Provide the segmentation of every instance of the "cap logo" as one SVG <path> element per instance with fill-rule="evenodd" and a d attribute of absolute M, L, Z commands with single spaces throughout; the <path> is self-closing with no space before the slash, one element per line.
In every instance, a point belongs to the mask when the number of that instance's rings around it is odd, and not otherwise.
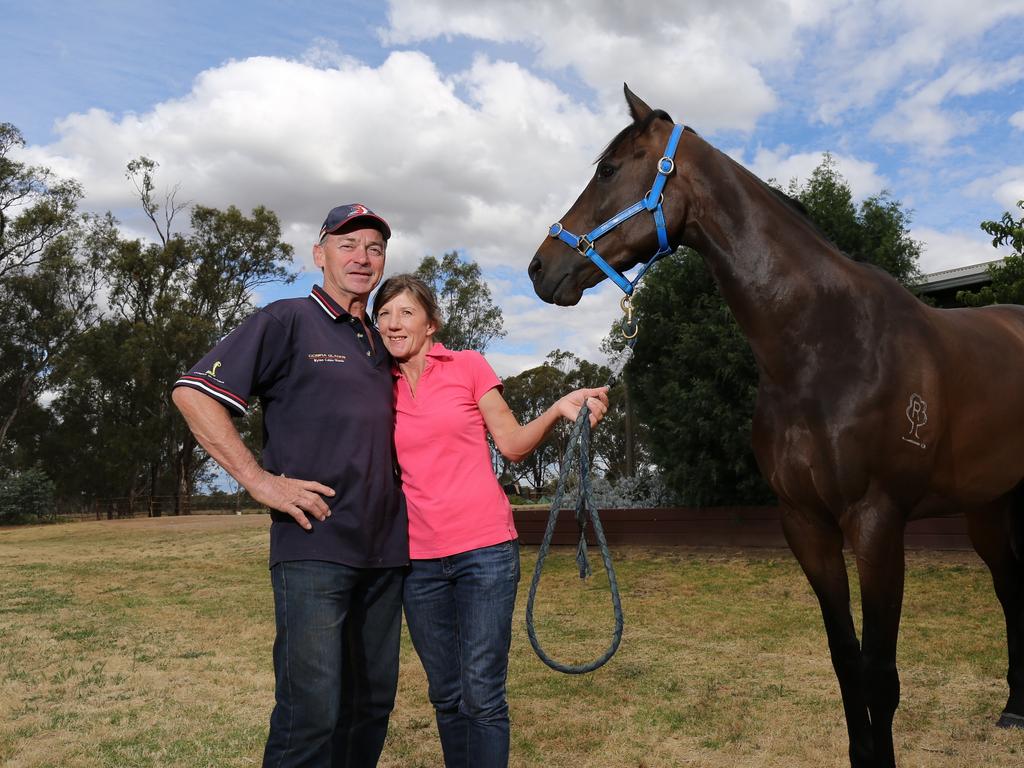
<path fill-rule="evenodd" d="M 351 206 L 349 216 L 365 215 L 369 214 L 369 210 L 365 206 L 361 204 L 355 204 Z"/>

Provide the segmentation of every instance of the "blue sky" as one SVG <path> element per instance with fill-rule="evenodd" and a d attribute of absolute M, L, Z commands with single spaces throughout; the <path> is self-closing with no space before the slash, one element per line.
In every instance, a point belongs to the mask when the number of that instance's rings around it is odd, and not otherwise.
<path fill-rule="evenodd" d="M 394 0 L 384 3 L 245 2 L 0 2 L 0 120 L 15 123 L 27 140 L 24 158 L 83 181 L 87 211 L 113 210 L 129 234 L 150 237 L 123 174 L 126 162 L 141 154 L 158 160 L 162 189 L 180 185 L 179 198 L 221 207 L 267 205 L 279 213 L 303 274 L 299 285 L 261 298 L 306 290 L 318 278 L 308 254 L 316 229 L 332 204 L 362 200 L 389 219 L 396 233 L 389 250 L 389 273 L 413 268 L 422 256 L 456 249 L 480 263 L 504 312 L 509 336 L 487 356 L 504 376 L 536 363 L 556 346 L 592 359 L 618 309 L 616 291 L 605 282 L 574 309 L 548 307 L 534 297 L 524 271 L 550 223 L 560 217 L 590 176 L 594 156 L 627 121 L 621 90 L 624 80 L 653 106 L 664 108 L 763 178 L 802 179 L 830 150 L 859 199 L 886 189 L 913 212 L 912 235 L 925 244 L 922 266 L 928 272 L 998 257 L 977 224 L 1011 210 L 1024 191 L 1024 0 L 989 0 L 982 4 L 929 0 L 666 0 L 650 7 L 613 1 Z"/>

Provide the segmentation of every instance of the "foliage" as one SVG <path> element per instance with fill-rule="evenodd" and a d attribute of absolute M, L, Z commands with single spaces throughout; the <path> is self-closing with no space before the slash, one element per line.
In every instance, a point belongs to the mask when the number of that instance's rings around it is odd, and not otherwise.
<path fill-rule="evenodd" d="M 591 479 L 592 500 L 598 509 L 647 509 L 672 505 L 675 499 L 659 474 L 652 472 L 644 472 L 633 476 L 621 477 L 615 483 L 611 482 L 608 476 L 596 476 Z"/>
<path fill-rule="evenodd" d="M 794 180 L 789 183 L 788 194 L 805 207 L 809 216 L 838 248 L 855 260 L 870 263 L 882 268 L 906 285 L 912 285 L 920 280 L 918 262 L 923 245 L 909 237 L 910 213 L 904 210 L 901 203 L 891 199 L 885 190 L 866 198 L 858 208 L 854 205 L 852 190 L 839 172 L 836 160 L 827 152 L 822 161 L 802 186 Z"/>
<path fill-rule="evenodd" d="M 52 516 L 54 511 L 54 484 L 42 469 L 37 466 L 0 475 L 0 524 L 35 522 Z"/>
<path fill-rule="evenodd" d="M 492 342 L 505 336 L 501 309 L 494 304 L 489 287 L 482 277 L 480 268 L 474 261 L 461 261 L 456 250 L 443 255 L 441 261 L 432 256 L 425 256 L 414 273 L 431 286 L 437 299 L 442 316 L 442 325 L 434 338 L 451 350 L 473 349 L 483 353 Z"/>
<path fill-rule="evenodd" d="M 642 289 L 637 292 L 635 303 L 642 333 L 626 375 L 641 418 L 647 424 L 650 452 L 668 488 L 686 505 L 723 505 L 767 502 L 772 495 L 758 472 L 750 445 L 750 429 L 758 379 L 752 354 L 699 255 L 689 249 L 665 259 L 653 269 Z"/>
<path fill-rule="evenodd" d="M 646 428 L 651 460 L 658 466 L 666 485 L 681 503 L 699 505 L 764 503 L 773 498 L 757 467 L 750 445 L 751 422 L 756 396 L 758 376 L 752 353 L 698 253 L 684 250 L 658 264 L 638 291 L 634 302 L 642 331 L 633 360 L 627 368 L 626 377 L 640 420 Z M 918 280 L 921 245 L 909 237 L 910 214 L 884 191 L 855 205 L 851 189 L 828 154 L 803 185 L 792 182 L 788 191 L 822 232 L 852 258 L 877 265 L 910 286 Z"/>
<path fill-rule="evenodd" d="M 1024 256 L 1024 216 L 1015 220 L 1010 211 L 1004 213 L 999 221 L 985 221 L 981 223 L 980 228 L 993 237 L 992 243 L 994 247 L 1010 246 L 1018 256 Z M 1024 200 L 1017 201 L 1017 207 L 1024 211 Z"/>
<path fill-rule="evenodd" d="M 520 423 L 524 424 L 540 416 L 560 397 L 565 393 L 565 373 L 549 362 L 558 351 L 550 354 L 544 364 L 524 371 L 503 381 L 503 396 Z M 500 457 L 500 467 L 498 473 L 500 477 L 509 477 L 519 480 L 525 479 L 534 489 L 542 488 L 551 475 L 551 467 L 559 461 L 559 450 L 555 438 L 563 428 L 559 424 L 548 439 L 543 442 L 527 457 L 516 465 Z"/>
<path fill-rule="evenodd" d="M 556 349 L 549 353 L 544 363 L 504 380 L 503 396 L 520 423 L 525 423 L 541 415 L 561 397 L 576 389 L 602 386 L 609 379 L 610 371 L 607 367 L 582 360 L 571 353 Z M 535 489 L 543 488 L 559 475 L 573 425 L 562 418 L 542 444 L 529 456 L 518 464 L 513 464 L 496 455 L 496 472 L 505 482 L 525 480 Z M 623 412 L 616 404 L 615 391 L 610 393 L 611 408 L 599 426 L 592 432 L 591 451 L 591 464 L 606 472 L 616 464 L 616 456 L 620 455 Z"/>
<path fill-rule="evenodd" d="M 977 291 L 961 291 L 957 293 L 957 301 L 966 306 L 982 306 L 997 303 L 1024 304 L 1024 215 L 1015 220 L 1010 212 L 1005 212 L 999 221 L 985 221 L 980 224 L 981 229 L 992 236 L 992 247 L 1010 246 L 1014 252 L 1008 256 L 1000 263 L 990 265 L 988 271 L 992 282 Z M 1017 207 L 1024 211 L 1024 200 L 1017 202 Z"/>
<path fill-rule="evenodd" d="M 80 215 L 75 210 L 82 191 L 75 183 L 56 179 L 48 169 L 29 166 L 13 159 L 12 152 L 24 143 L 20 134 L 11 124 L 0 124 L 0 404 L 0 458 L 10 459 L 5 441 L 16 419 L 47 389 L 53 386 L 52 371 L 76 338 L 95 323 L 99 316 L 96 297 L 99 286 L 99 268 L 117 240 L 112 218 Z"/>
<path fill-rule="evenodd" d="M 108 293 L 108 316 L 76 340 L 73 357 L 60 369 L 61 385 L 51 407 L 60 422 L 46 442 L 52 458 L 75 452 L 74 468 L 57 476 L 61 493 L 134 497 L 171 491 L 178 497 L 190 494 L 207 469 L 207 459 L 169 400 L 170 386 L 176 377 L 254 310 L 253 291 L 268 282 L 289 282 L 293 277 L 284 266 L 292 258 L 292 247 L 282 242 L 280 224 L 274 212 L 257 206 L 248 217 L 232 205 L 224 211 L 196 204 L 189 209 L 190 229 L 184 234 L 175 231 L 175 216 L 187 207 L 175 202 L 175 189 L 159 205 L 154 200 L 156 163 L 143 157 L 129 164 L 129 176 L 139 192 L 141 205 L 156 229 L 157 242 L 119 240 L 101 267 Z M 91 436 L 83 446 L 82 435 Z"/>
<path fill-rule="evenodd" d="M 9 123 L 0 123 L 0 278 L 12 271 L 29 269 L 39 262 L 50 243 L 63 234 L 75 223 L 77 205 L 82 195 L 81 187 L 75 182 L 57 179 L 49 169 L 27 165 L 16 160 L 11 156 L 26 143 L 17 128 Z"/>

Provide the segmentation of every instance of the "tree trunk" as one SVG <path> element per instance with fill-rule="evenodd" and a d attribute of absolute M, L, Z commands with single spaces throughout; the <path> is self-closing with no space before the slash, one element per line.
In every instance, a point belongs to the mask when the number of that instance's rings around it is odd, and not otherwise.
<path fill-rule="evenodd" d="M 194 454 L 195 438 L 187 429 L 182 439 L 182 443 L 176 456 L 175 467 L 175 482 L 174 503 L 176 515 L 189 515 L 191 511 L 192 477 L 192 461 Z"/>
<path fill-rule="evenodd" d="M 32 383 L 36 377 L 37 371 L 29 371 L 23 379 L 19 388 L 18 393 L 11 411 L 0 426 L 0 453 L 1 453 L 8 431 L 16 417 L 21 405 L 27 397 Z"/>
<path fill-rule="evenodd" d="M 149 515 L 152 517 L 160 517 L 162 513 L 160 502 L 156 499 L 158 487 L 158 464 L 154 461 L 150 466 Z"/>
<path fill-rule="evenodd" d="M 628 383 L 624 382 L 623 390 L 624 394 L 624 419 L 625 441 L 625 476 L 630 477 L 635 477 L 637 472 L 635 453 L 635 416 Z"/>

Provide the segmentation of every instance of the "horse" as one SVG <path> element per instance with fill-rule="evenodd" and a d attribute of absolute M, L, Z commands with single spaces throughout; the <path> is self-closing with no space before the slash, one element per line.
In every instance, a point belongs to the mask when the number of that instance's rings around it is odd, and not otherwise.
<path fill-rule="evenodd" d="M 997 725 L 1024 729 L 1024 397 L 1024 307 L 1004 305 L 967 309 L 939 309 L 928 306 L 884 271 L 849 258 L 824 236 L 799 206 L 661 110 L 653 109 L 624 86 L 632 122 L 613 139 L 597 161 L 594 176 L 541 245 L 527 268 L 536 293 L 546 303 L 576 305 L 584 291 L 609 276 L 629 295 L 634 285 L 622 272 L 687 245 L 701 255 L 753 351 L 759 378 L 751 441 L 759 469 L 778 498 L 784 535 L 818 600 L 846 719 L 851 768 L 895 767 L 892 725 L 900 695 L 896 653 L 904 585 L 904 530 L 908 520 L 964 513 L 972 545 L 988 567 L 1006 620 L 1009 695 Z M 862 638 L 859 642 L 851 612 L 844 538 L 854 554 L 862 601 Z"/>

